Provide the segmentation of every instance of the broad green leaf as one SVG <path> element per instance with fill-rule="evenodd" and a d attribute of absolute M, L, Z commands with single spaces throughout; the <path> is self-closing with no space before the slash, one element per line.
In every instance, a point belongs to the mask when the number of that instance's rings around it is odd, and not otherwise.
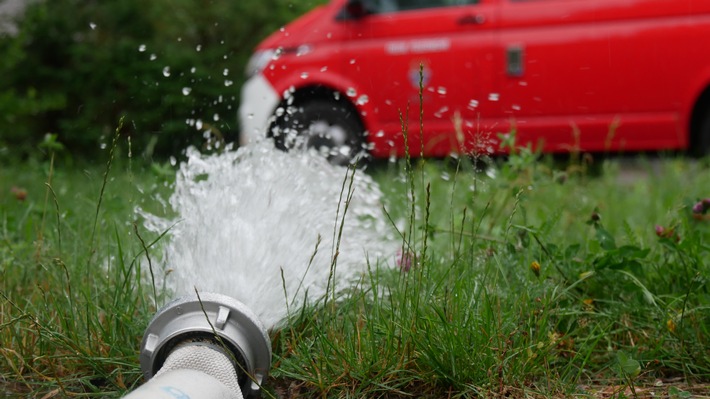
<path fill-rule="evenodd" d="M 641 371 L 641 367 L 640 363 L 624 352 L 620 350 L 617 354 L 617 360 L 620 371 L 623 377 L 633 378 L 637 377 Z"/>

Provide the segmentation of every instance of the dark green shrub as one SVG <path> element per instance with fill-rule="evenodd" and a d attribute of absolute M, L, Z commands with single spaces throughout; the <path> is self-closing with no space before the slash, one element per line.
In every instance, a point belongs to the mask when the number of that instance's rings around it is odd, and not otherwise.
<path fill-rule="evenodd" d="M 18 24 L 20 30 L 17 36 L 0 36 L 0 53 L 4 54 L 0 68 L 0 150 L 0 159 L 7 156 L 20 157 L 31 154 L 46 133 L 56 133 L 72 154 L 91 158 L 108 142 L 121 116 L 126 115 L 123 146 L 130 140 L 133 154 L 175 155 L 187 145 L 203 143 L 206 132 L 234 140 L 238 132 L 236 115 L 245 62 L 258 41 L 287 22 L 313 7 L 318 1 L 296 2 L 281 0 L 244 1 L 130 0 L 87 1 L 75 0 L 51 0 L 31 4 Z"/>

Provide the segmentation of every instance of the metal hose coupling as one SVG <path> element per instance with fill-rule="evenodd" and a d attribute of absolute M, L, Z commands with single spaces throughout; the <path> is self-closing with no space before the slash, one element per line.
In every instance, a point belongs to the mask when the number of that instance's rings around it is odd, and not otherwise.
<path fill-rule="evenodd" d="M 239 399 L 243 397 L 250 398 L 258 397 L 269 370 L 271 357 L 271 345 L 267 332 L 257 317 L 242 303 L 230 297 L 214 293 L 200 293 L 176 299 L 164 307 L 153 317 L 143 337 L 140 354 L 140 362 L 143 373 L 148 382 L 126 398 L 136 398 L 149 397 L 139 393 L 151 391 L 153 398 L 158 391 L 166 397 L 185 398 L 199 398 L 226 397 Z"/>

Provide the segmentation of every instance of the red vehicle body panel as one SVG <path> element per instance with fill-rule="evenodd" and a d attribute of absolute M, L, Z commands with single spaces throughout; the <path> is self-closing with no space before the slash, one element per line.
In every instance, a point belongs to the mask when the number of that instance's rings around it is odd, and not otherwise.
<path fill-rule="evenodd" d="M 355 19 L 338 19 L 348 0 L 335 0 L 298 19 L 260 44 L 258 50 L 279 48 L 282 54 L 271 61 L 261 73 L 280 95 L 319 85 L 348 97 L 359 112 L 367 131 L 373 157 L 402 156 L 404 152 L 403 129 L 407 131 L 413 155 L 442 156 L 453 152 L 498 151 L 498 134 L 516 130 L 519 143 L 530 143 L 547 152 L 584 151 L 625 151 L 683 149 L 689 146 L 691 117 L 698 100 L 710 83 L 710 0 L 482 0 L 475 4 L 377 14 Z M 420 100 L 424 107 L 420 121 Z"/>

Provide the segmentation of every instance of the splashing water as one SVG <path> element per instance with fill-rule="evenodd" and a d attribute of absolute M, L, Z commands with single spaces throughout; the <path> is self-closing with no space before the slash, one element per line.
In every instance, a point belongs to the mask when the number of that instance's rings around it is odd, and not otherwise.
<path fill-rule="evenodd" d="M 332 166 L 319 156 L 296 152 L 286 153 L 273 149 L 271 142 L 262 142 L 218 155 L 203 155 L 192 149 L 187 151 L 188 161 L 180 165 L 170 203 L 177 216 L 173 219 L 161 218 L 138 210 L 150 230 L 159 233 L 170 228 L 164 250 L 164 268 L 173 270 L 165 276 L 165 284 L 177 295 L 192 293 L 195 289 L 222 293 L 240 300 L 257 313 L 267 327 L 273 327 L 287 315 L 287 308 L 293 312 L 303 305 L 305 295 L 310 300 L 321 298 L 325 293 L 352 173 L 345 168 Z M 368 262 L 374 267 L 379 259 L 392 258 L 397 249 L 393 233 L 382 211 L 381 193 L 376 183 L 364 173 L 356 172 L 352 180 L 352 198 L 348 206 L 338 253 L 334 279 L 336 289 L 345 288 L 365 270 Z"/>

